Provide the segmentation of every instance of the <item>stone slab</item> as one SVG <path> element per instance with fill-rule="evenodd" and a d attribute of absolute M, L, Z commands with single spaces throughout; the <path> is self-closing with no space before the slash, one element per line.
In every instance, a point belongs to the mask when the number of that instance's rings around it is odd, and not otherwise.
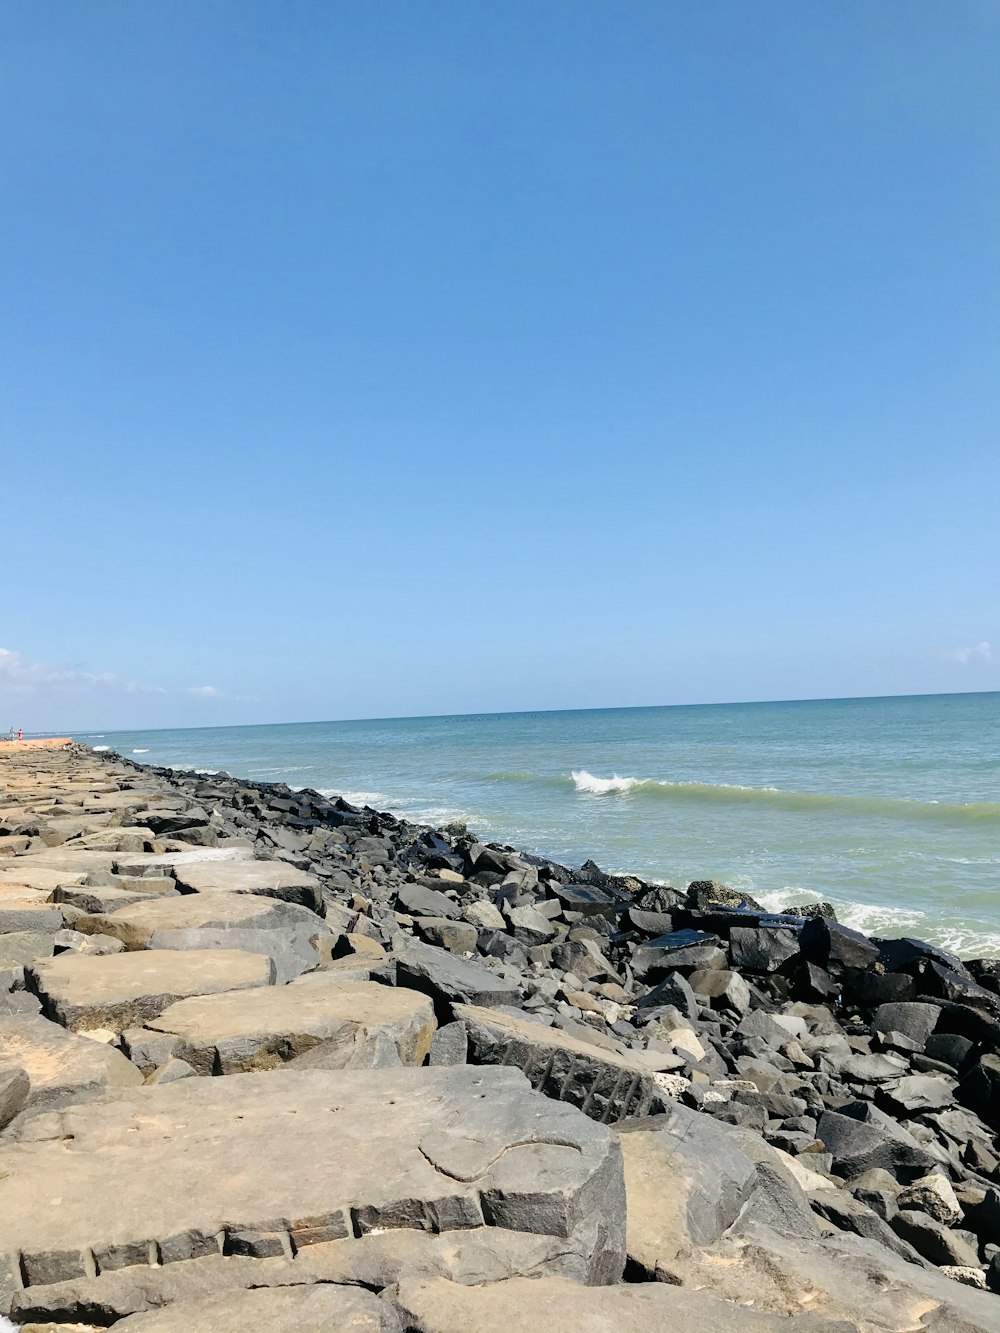
<path fill-rule="evenodd" d="M 521 1068 L 535 1088 L 547 1096 L 577 1106 L 592 1118 L 608 1124 L 630 1115 L 647 1115 L 665 1111 L 688 1083 L 683 1077 L 655 1072 L 638 1053 L 623 1053 L 584 1041 L 558 1029 L 503 1011 L 468 1005 L 454 1005 L 455 1019 L 464 1023 L 469 1038 L 469 1061 L 480 1064 L 501 1064 Z"/>
<path fill-rule="evenodd" d="M 138 902 L 110 913 L 85 915 L 74 921 L 74 928 L 83 933 L 110 935 L 121 940 L 130 951 L 147 948 L 155 932 L 201 928 L 223 929 L 236 928 L 257 930 L 307 925 L 319 932 L 323 930 L 323 922 L 309 909 L 265 897 L 227 892 L 207 892 Z"/>
<path fill-rule="evenodd" d="M 64 925 L 62 911 L 49 902 L 46 890 L 4 884 L 0 889 L 0 934 L 32 932 L 44 932 L 53 933 Z"/>
<path fill-rule="evenodd" d="M 215 1333 L 247 1333 L 250 1329 L 268 1333 L 372 1333 L 399 1333 L 401 1325 L 393 1308 L 374 1294 L 356 1288 L 320 1285 L 239 1290 L 206 1297 L 196 1302 L 184 1302 L 159 1310 L 134 1315 L 115 1324 L 120 1333 L 190 1333 L 197 1328 Z"/>
<path fill-rule="evenodd" d="M 227 891 L 268 896 L 295 903 L 317 911 L 322 906 L 322 888 L 317 878 L 282 861 L 249 860 L 245 861 L 223 861 L 174 865 L 174 876 L 180 889 L 189 893 Z"/>
<path fill-rule="evenodd" d="M 522 1278 L 467 1287 L 440 1278 L 402 1281 L 394 1298 L 410 1333 L 523 1333 L 542 1329 L 547 1333 L 717 1333 L 850 1333 L 849 1326 L 814 1315 L 792 1319 L 781 1318 L 716 1299 L 710 1294 L 660 1283 L 598 1287 L 584 1286 L 559 1277 Z"/>
<path fill-rule="evenodd" d="M 99 1095 L 112 1089 L 136 1086 L 142 1083 L 142 1074 L 121 1052 L 103 1043 L 71 1032 L 41 1016 L 0 1017 L 0 1071 L 22 1067 L 27 1072 L 31 1085 L 26 1106 L 30 1110 L 47 1110 Z"/>
<path fill-rule="evenodd" d="M 32 1286 L 15 1294 L 12 1308 L 23 1321 L 58 1318 L 61 1331 L 66 1318 L 99 1319 L 102 1327 L 139 1311 L 159 1309 L 174 1303 L 200 1301 L 229 1290 L 306 1285 L 315 1283 L 354 1284 L 380 1291 L 406 1277 L 444 1277 L 467 1285 L 524 1275 L 555 1274 L 586 1282 L 590 1267 L 589 1257 L 556 1237 L 487 1226 L 469 1230 L 435 1233 L 408 1228 L 369 1232 L 362 1236 L 299 1247 L 293 1257 L 260 1258 L 216 1253 L 181 1263 L 107 1270 L 93 1277 Z"/>
<path fill-rule="evenodd" d="M 146 948 L 180 950 L 219 948 L 233 948 L 269 957 L 274 964 L 276 985 L 283 985 L 297 977 L 320 966 L 325 958 L 320 946 L 334 939 L 336 935 L 311 913 L 307 913 L 309 920 L 296 925 L 264 929 L 224 928 L 210 927 L 158 930 L 149 939 Z"/>
<path fill-rule="evenodd" d="M 176 1000 L 190 996 L 271 985 L 274 967 L 266 957 L 235 950 L 125 952 L 102 956 L 66 954 L 36 963 L 27 973 L 27 985 L 38 995 L 46 1015 L 74 1031 L 105 1028 L 118 1032 L 154 1018 Z"/>
<path fill-rule="evenodd" d="M 273 1068 L 310 1052 L 314 1058 L 322 1057 L 322 1068 L 369 1068 L 388 1065 L 420 1065 L 429 1052 L 435 1024 L 431 1001 L 419 993 L 366 982 L 345 983 L 328 974 L 318 974 L 281 986 L 191 998 L 174 1003 L 147 1027 L 179 1038 L 172 1054 L 188 1062 L 200 1075 L 227 1074 Z"/>
<path fill-rule="evenodd" d="M 179 1264 L 204 1254 L 288 1255 L 313 1243 L 398 1229 L 443 1233 L 496 1227 L 558 1238 L 592 1282 L 616 1281 L 625 1263 L 625 1202 L 621 1152 L 612 1133 L 566 1106 L 536 1098 L 518 1070 L 467 1068 L 275 1072 L 147 1086 L 30 1119 L 0 1141 L 0 1249 L 11 1275 L 1 1307 L 9 1310 L 21 1273 L 25 1287 L 82 1278 L 118 1268 Z"/>

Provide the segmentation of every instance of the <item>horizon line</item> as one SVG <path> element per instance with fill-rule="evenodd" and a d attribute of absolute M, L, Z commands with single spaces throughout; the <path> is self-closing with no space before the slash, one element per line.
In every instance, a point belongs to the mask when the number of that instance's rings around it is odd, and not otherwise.
<path fill-rule="evenodd" d="M 296 720 L 275 722 L 224 723 L 215 725 L 204 723 L 193 726 L 172 726 L 117 728 L 106 728 L 105 734 L 129 734 L 133 732 L 196 731 L 205 730 L 236 730 L 251 727 L 276 727 L 334 725 L 358 722 L 392 722 L 490 717 L 519 717 L 543 714 L 608 712 L 615 711 L 650 711 L 664 709 L 680 709 L 771 706 L 789 704 L 868 702 L 901 699 L 933 699 L 960 698 L 972 695 L 1000 695 L 1000 690 L 967 690 L 906 694 L 851 695 L 843 696 L 812 696 L 787 699 L 761 699 L 662 704 L 589 706 L 590 707 L 483 710 L 454 714 L 436 713 Z M 73 728 L 30 733 L 37 736 L 73 735 Z M 78 729 L 92 735 L 97 728 Z"/>

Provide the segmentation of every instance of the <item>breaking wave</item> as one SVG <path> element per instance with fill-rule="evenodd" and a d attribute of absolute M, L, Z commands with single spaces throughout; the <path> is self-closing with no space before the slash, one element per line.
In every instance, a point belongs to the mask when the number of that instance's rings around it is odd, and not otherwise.
<path fill-rule="evenodd" d="M 499 782 L 526 782 L 566 788 L 587 796 L 616 796 L 690 803 L 749 804 L 792 812 L 812 812 L 827 811 L 857 816 L 966 824 L 1000 824 L 1000 802 L 928 802 L 913 799 L 782 790 L 774 787 L 761 787 L 691 781 L 672 781 L 645 779 L 627 775 L 597 776 L 585 769 L 578 769 L 567 775 L 541 775 L 530 772 L 499 772 L 489 775 L 489 780 Z"/>
<path fill-rule="evenodd" d="M 149 748 L 133 748 L 132 753 L 135 754 L 140 754 L 149 753 Z"/>

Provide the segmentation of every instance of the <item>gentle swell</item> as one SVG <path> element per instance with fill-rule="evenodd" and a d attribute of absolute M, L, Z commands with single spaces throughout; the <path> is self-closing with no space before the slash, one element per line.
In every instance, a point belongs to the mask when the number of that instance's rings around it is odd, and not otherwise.
<path fill-rule="evenodd" d="M 581 768 L 568 775 L 544 776 L 529 772 L 498 772 L 490 775 L 490 780 L 498 782 L 525 782 L 568 789 L 589 796 L 614 796 L 685 803 L 750 804 L 792 812 L 826 811 L 861 816 L 953 823 L 1000 824 L 1000 802 L 951 803 L 922 801 L 887 797 L 787 791 L 771 787 L 757 787 L 699 782 L 671 782 L 616 775 L 602 779 Z"/>

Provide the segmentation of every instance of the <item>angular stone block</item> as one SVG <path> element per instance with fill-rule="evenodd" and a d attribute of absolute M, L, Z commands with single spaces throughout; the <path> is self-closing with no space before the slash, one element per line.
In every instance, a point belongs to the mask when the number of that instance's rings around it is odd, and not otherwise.
<path fill-rule="evenodd" d="M 605 1048 L 511 1013 L 458 1004 L 454 1008 L 456 1018 L 465 1024 L 468 1036 L 470 1063 L 511 1065 L 522 1070 L 535 1088 L 549 1097 L 579 1107 L 588 1116 L 604 1123 L 613 1122 L 629 1115 L 646 1115 L 664 1111 L 687 1084 L 687 1080 L 658 1071 L 659 1058 L 646 1053 Z"/>
<path fill-rule="evenodd" d="M 22 1271 L 28 1288 L 124 1267 L 180 1264 L 204 1254 L 287 1255 L 316 1243 L 400 1228 L 432 1233 L 496 1228 L 558 1238 L 591 1282 L 617 1281 L 624 1265 L 625 1207 L 621 1153 L 613 1134 L 570 1108 L 535 1097 L 519 1071 L 460 1069 L 279 1072 L 182 1081 L 137 1089 L 28 1120 L 0 1143 L 0 1252 Z"/>
<path fill-rule="evenodd" d="M 850 1325 L 812 1315 L 788 1319 L 722 1301 L 707 1293 L 660 1283 L 593 1288 L 555 1277 L 535 1278 L 515 1278 L 505 1282 L 466 1287 L 439 1278 L 403 1281 L 394 1297 L 405 1327 L 417 1333 L 517 1333 L 540 1330 L 550 1333 L 679 1333 L 690 1329 L 702 1333 L 849 1333 Z"/>
<path fill-rule="evenodd" d="M 48 1110 L 99 1095 L 111 1089 L 136 1086 L 142 1082 L 142 1074 L 119 1051 L 101 1042 L 68 1032 L 62 1027 L 40 1016 L 0 1017 L 0 1071 L 19 1068 L 28 1074 L 31 1086 L 27 1101 L 28 1109 Z"/>
<path fill-rule="evenodd" d="M 371 1292 L 325 1284 L 230 1291 L 206 1297 L 196 1302 L 182 1302 L 163 1309 L 131 1316 L 115 1325 L 121 1333 L 189 1333 L 198 1328 L 217 1333 L 306 1333 L 310 1330 L 336 1330 L 340 1333 L 399 1333 L 400 1323 L 393 1308 Z"/>
<path fill-rule="evenodd" d="M 174 866 L 174 876 L 180 890 L 188 892 L 208 892 L 225 891 L 264 895 L 319 911 L 322 905 L 322 888 L 315 876 L 297 869 L 283 861 L 203 861 Z"/>
<path fill-rule="evenodd" d="M 86 915 L 77 919 L 73 926 L 82 933 L 111 935 L 121 940 L 130 951 L 147 948 L 153 934 L 160 931 L 207 928 L 224 930 L 233 928 L 259 930 L 305 925 L 317 931 L 323 931 L 322 922 L 308 909 L 268 898 L 230 892 L 206 892 L 138 902 L 106 914 Z"/>
<path fill-rule="evenodd" d="M 266 957 L 235 950 L 203 950 L 199 951 L 144 951 L 102 956 L 67 954 L 36 963 L 28 972 L 29 987 L 40 997 L 46 1014 L 74 1031 L 107 1027 L 116 1032 L 156 1017 L 178 998 L 271 985 L 274 967 Z"/>
<path fill-rule="evenodd" d="M 172 1054 L 188 1062 L 200 1075 L 227 1074 L 273 1068 L 310 1052 L 314 1058 L 322 1056 L 322 1068 L 368 1068 L 387 1065 L 420 1065 L 428 1054 L 435 1025 L 431 1001 L 419 993 L 366 982 L 346 983 L 323 972 L 286 985 L 186 999 L 172 1005 L 147 1025 L 154 1031 L 179 1037 Z"/>

